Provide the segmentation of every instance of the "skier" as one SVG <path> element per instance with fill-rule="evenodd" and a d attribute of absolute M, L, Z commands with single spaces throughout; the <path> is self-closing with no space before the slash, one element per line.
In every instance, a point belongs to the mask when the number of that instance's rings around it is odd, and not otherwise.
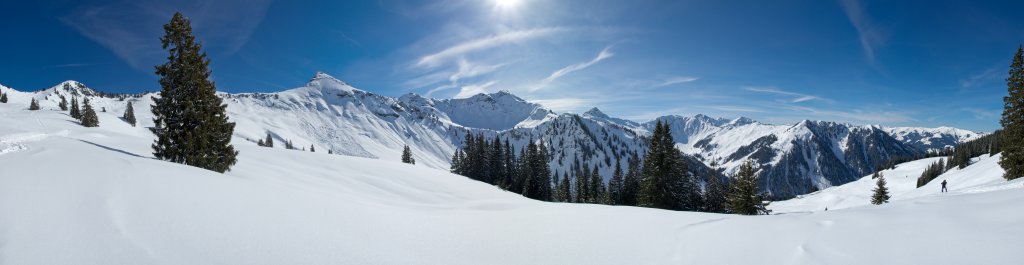
<path fill-rule="evenodd" d="M 944 179 L 941 183 L 941 192 L 947 192 L 947 181 L 945 180 Z"/>

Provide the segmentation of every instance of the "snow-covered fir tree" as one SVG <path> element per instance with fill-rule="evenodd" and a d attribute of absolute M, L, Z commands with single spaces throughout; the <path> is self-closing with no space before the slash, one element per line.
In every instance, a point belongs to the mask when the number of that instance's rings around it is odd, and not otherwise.
<path fill-rule="evenodd" d="M 28 110 L 39 110 L 40 108 L 40 107 L 37 101 L 33 98 L 32 98 L 30 102 L 30 104 Z"/>

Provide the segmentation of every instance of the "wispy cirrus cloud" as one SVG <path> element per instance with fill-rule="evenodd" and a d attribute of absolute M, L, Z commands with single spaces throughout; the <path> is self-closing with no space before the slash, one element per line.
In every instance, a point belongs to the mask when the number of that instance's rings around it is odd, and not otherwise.
<path fill-rule="evenodd" d="M 857 121 L 869 123 L 903 123 L 917 121 L 909 113 L 900 111 L 866 111 L 858 109 L 847 111 L 820 109 L 793 105 L 788 105 L 784 107 L 796 111 L 801 112 L 803 117 L 831 121 Z"/>
<path fill-rule="evenodd" d="M 61 18 L 62 22 L 92 40 L 112 51 L 116 56 L 136 69 L 147 69 L 158 62 L 164 54 L 158 38 L 163 34 L 162 25 L 168 21 L 174 12 L 180 11 L 190 19 L 195 33 L 200 38 L 207 49 L 213 48 L 220 54 L 233 54 L 247 43 L 252 33 L 263 19 L 272 0 L 180 1 L 168 1 L 146 0 L 135 1 L 119 0 L 86 5 Z"/>
<path fill-rule="evenodd" d="M 437 52 L 420 57 L 413 66 L 422 67 L 433 67 L 452 59 L 459 58 L 465 54 L 510 43 L 516 43 L 552 35 L 559 33 L 568 31 L 568 28 L 552 27 L 538 28 L 523 30 L 512 31 L 466 41 L 449 47 Z"/>
<path fill-rule="evenodd" d="M 797 103 L 809 101 L 814 100 L 818 100 L 830 103 L 833 103 L 834 101 L 830 99 L 811 95 L 788 91 L 787 91 L 772 87 L 744 87 L 745 90 L 754 92 L 775 94 L 788 96 L 792 96 L 793 98 L 787 101 L 790 103 Z"/>
<path fill-rule="evenodd" d="M 596 57 L 589 61 L 566 66 L 554 72 L 544 79 L 537 85 L 533 86 L 528 90 L 532 92 L 540 89 L 560 78 L 570 73 L 582 70 L 590 67 L 604 60 L 614 57 L 615 54 L 610 51 L 610 47 L 606 47 L 597 54 Z"/>
<path fill-rule="evenodd" d="M 489 81 L 484 83 L 478 84 L 465 85 L 460 87 L 461 89 L 458 94 L 455 95 L 454 98 L 465 98 L 470 97 L 477 94 L 484 93 L 488 93 L 491 91 L 487 90 L 498 82 L 496 81 Z"/>
<path fill-rule="evenodd" d="M 663 87 L 692 82 L 698 80 L 699 78 L 698 77 L 686 76 L 672 76 L 674 77 L 670 77 L 663 80 L 659 83 L 655 84 L 654 87 Z"/>
<path fill-rule="evenodd" d="M 876 49 L 886 42 L 886 37 L 882 29 L 873 23 L 866 13 L 863 4 L 858 0 L 841 0 L 840 3 L 848 18 L 857 31 L 860 43 L 864 52 L 865 56 L 869 63 L 875 63 L 876 57 Z"/>
<path fill-rule="evenodd" d="M 967 89 L 968 88 L 972 88 L 981 85 L 990 83 L 1002 79 L 1004 74 L 997 68 L 994 67 L 972 75 L 960 80 L 961 88 Z"/>

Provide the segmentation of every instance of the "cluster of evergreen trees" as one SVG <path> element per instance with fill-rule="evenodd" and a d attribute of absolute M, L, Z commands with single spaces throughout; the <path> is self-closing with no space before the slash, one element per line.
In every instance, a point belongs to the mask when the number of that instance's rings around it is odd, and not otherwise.
<path fill-rule="evenodd" d="M 764 201 L 766 197 L 759 189 L 755 170 L 752 161 L 745 162 L 738 174 L 732 182 L 712 171 L 703 191 L 696 177 L 687 170 L 683 155 L 675 148 L 669 126 L 659 121 L 649 141 L 650 147 L 643 159 L 635 154 L 626 161 L 627 168 L 623 170 L 621 158 L 615 160 L 612 175 L 606 186 L 597 162 L 592 167 L 590 162 L 576 163 L 569 172 L 551 174 L 548 163 L 551 159 L 544 141 L 530 140 L 525 148 L 518 149 L 506 139 L 489 139 L 481 134 L 467 134 L 463 146 L 453 154 L 452 172 L 539 200 L 578 203 L 593 203 L 636 206 L 676 210 L 747 214 L 769 214 Z"/>
<path fill-rule="evenodd" d="M 451 168 L 451 172 L 500 187 L 507 190 L 521 194 L 529 198 L 540 200 L 549 201 L 553 200 L 551 173 L 548 165 L 549 157 L 548 149 L 543 142 L 537 143 L 531 139 L 525 148 L 519 149 L 519 156 L 515 155 L 515 149 L 506 138 L 503 142 L 499 138 L 487 139 L 483 134 L 475 135 L 467 133 L 463 147 L 454 153 Z"/>
<path fill-rule="evenodd" d="M 925 185 L 936 178 L 943 173 L 948 169 L 944 159 L 939 160 L 931 164 L 924 170 L 922 174 L 917 180 L 917 188 Z"/>
<path fill-rule="evenodd" d="M 950 152 L 946 167 L 948 169 L 955 167 L 962 169 L 971 164 L 971 160 L 969 159 L 985 154 L 989 154 L 993 155 L 1000 152 L 1002 131 L 996 131 L 994 133 L 965 142 L 959 145 Z"/>

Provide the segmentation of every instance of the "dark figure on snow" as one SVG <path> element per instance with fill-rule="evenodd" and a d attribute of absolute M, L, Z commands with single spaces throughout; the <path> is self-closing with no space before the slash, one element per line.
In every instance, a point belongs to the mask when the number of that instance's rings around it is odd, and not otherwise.
<path fill-rule="evenodd" d="M 947 181 L 945 180 L 944 179 L 941 183 L 941 192 L 947 192 Z"/>

